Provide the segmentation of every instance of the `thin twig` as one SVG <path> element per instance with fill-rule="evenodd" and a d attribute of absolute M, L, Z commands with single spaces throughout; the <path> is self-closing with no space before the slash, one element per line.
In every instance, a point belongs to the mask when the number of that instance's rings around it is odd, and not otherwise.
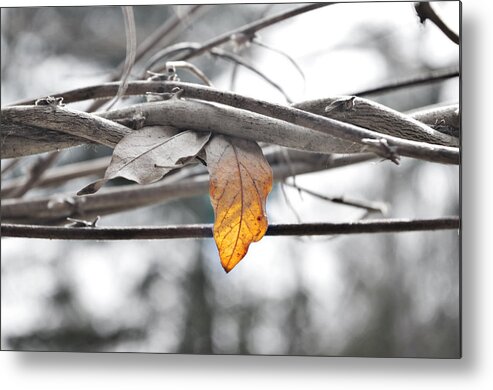
<path fill-rule="evenodd" d="M 195 42 L 181 42 L 168 46 L 162 49 L 157 52 L 150 58 L 146 62 L 143 67 L 144 70 L 140 78 L 144 80 L 148 71 L 153 71 L 159 73 L 163 71 L 166 67 L 165 63 L 170 60 L 174 60 L 175 56 L 185 50 L 190 51 L 196 48 L 200 47 L 200 44 Z M 160 62 L 164 62 L 161 66 L 157 68 L 153 68 Z"/>
<path fill-rule="evenodd" d="M 436 82 L 460 76 L 459 70 L 455 68 L 451 69 L 447 68 L 432 71 L 428 74 L 424 75 L 419 75 L 389 83 L 388 84 L 352 93 L 351 95 L 362 97 L 389 92 L 409 87 L 417 86 Z"/>
<path fill-rule="evenodd" d="M 238 75 L 239 66 L 237 63 L 233 63 L 233 67 L 231 71 L 230 82 L 229 86 L 229 90 L 234 92 L 236 89 L 236 82 Z"/>
<path fill-rule="evenodd" d="M 209 51 L 209 55 L 223 59 L 242 66 L 256 74 L 280 92 L 284 97 L 288 103 L 291 103 L 292 101 L 282 87 L 254 66 L 237 54 L 231 53 L 219 48 L 214 48 Z M 153 69 L 154 66 L 159 62 L 163 61 L 165 58 L 186 50 L 190 52 L 195 49 L 200 47 L 200 44 L 193 42 L 183 42 L 164 49 L 153 56 L 146 65 L 146 70 L 149 71 L 152 69 L 156 73 L 163 72 L 166 67 L 167 62 L 159 67 Z"/>
<path fill-rule="evenodd" d="M 459 36 L 453 31 L 449 28 L 432 8 L 430 3 L 424 1 L 415 3 L 415 8 L 418 15 L 422 24 L 428 19 L 432 22 L 453 42 L 459 46 L 460 41 Z"/>
<path fill-rule="evenodd" d="M 212 224 L 198 225 L 189 225 L 158 227 L 62 227 L 27 225 L 1 224 L 1 233 L 2 237 L 14 237 L 73 240 L 131 240 L 142 239 L 146 240 L 155 239 L 200 238 L 209 238 L 213 236 Z M 414 220 L 406 219 L 362 220 L 354 222 L 338 223 L 274 224 L 269 225 L 266 236 L 308 236 L 344 234 L 364 234 L 445 230 L 455 230 L 460 228 L 460 217 L 445 217 L 436 219 L 418 219 Z"/>
<path fill-rule="evenodd" d="M 197 4 L 189 7 L 183 17 L 180 17 L 176 14 L 167 20 L 162 26 L 157 29 L 140 44 L 137 51 L 135 60 L 139 61 L 154 48 L 165 39 L 168 43 L 176 36 L 187 26 L 194 22 L 199 17 L 200 17 L 209 6 L 204 8 L 204 4 Z"/>
<path fill-rule="evenodd" d="M 275 52 L 281 55 L 287 59 L 294 67 L 300 75 L 302 79 L 304 84 L 306 83 L 306 78 L 304 73 L 302 69 L 296 61 L 288 54 L 287 53 L 272 46 L 268 45 L 261 41 L 256 37 L 254 38 L 253 38 L 251 42 L 256 45 Z"/>
<path fill-rule="evenodd" d="M 134 14 L 132 6 L 122 6 L 122 10 L 124 19 L 126 42 L 126 55 L 119 87 L 116 95 L 113 101 L 108 105 L 107 110 L 112 108 L 124 94 L 127 88 L 129 77 L 136 58 L 137 43 L 135 21 Z"/>
<path fill-rule="evenodd" d="M 23 183 L 9 192 L 3 197 L 8 198 L 19 198 L 23 196 L 41 180 L 45 172 L 56 160 L 59 156 L 59 152 L 52 152 L 46 156 L 38 158 L 36 162 L 32 166 L 29 170 L 29 174 L 25 178 Z M 2 184 L 2 186 L 2 192 L 4 189 Z"/>
<path fill-rule="evenodd" d="M 365 200 L 354 199 L 340 196 L 338 197 L 330 197 L 308 189 L 299 186 L 294 184 L 288 183 L 284 183 L 287 185 L 298 190 L 320 199 L 334 203 L 340 204 L 357 208 L 363 209 L 370 212 L 376 212 L 385 215 L 388 207 L 385 203 L 379 202 L 373 202 Z"/>
<path fill-rule="evenodd" d="M 286 181 L 284 181 L 280 183 L 280 188 L 285 202 L 288 207 L 296 219 L 297 223 L 303 223 L 299 214 L 296 210 L 290 199 L 287 194 L 284 186 L 288 184 Z"/>
<path fill-rule="evenodd" d="M 253 35 L 258 31 L 272 25 L 288 19 L 295 16 L 323 7 L 335 4 L 337 3 L 316 3 L 314 4 L 304 5 L 289 11 L 282 12 L 273 16 L 267 17 L 262 19 L 238 28 L 220 35 L 206 42 L 199 47 L 177 58 L 177 60 L 187 60 L 193 57 L 195 57 L 229 41 L 237 34 Z"/>
<path fill-rule="evenodd" d="M 21 159 L 19 158 L 14 158 L 6 163 L 2 168 L 1 171 L 1 175 L 2 177 L 6 174 L 11 170 L 13 169 L 20 163 Z"/>
<path fill-rule="evenodd" d="M 171 41 L 183 31 L 183 29 L 203 14 L 205 9 L 209 9 L 209 6 L 204 9 L 204 5 L 199 4 L 190 7 L 187 11 L 184 19 L 175 14 L 159 27 L 140 44 L 138 45 L 135 56 L 135 64 L 156 47 L 156 45 L 164 41 L 164 45 Z M 116 68 L 120 69 L 109 81 L 116 81 L 122 78 L 125 61 Z M 106 103 L 103 101 L 94 101 L 87 111 L 91 112 L 95 111 Z M 186 22 L 182 22 L 185 18 Z"/>
<path fill-rule="evenodd" d="M 288 103 L 292 103 L 292 100 L 287 94 L 281 86 L 255 67 L 240 56 L 226 51 L 221 49 L 212 49 L 210 52 L 211 55 L 230 61 L 234 63 L 242 66 L 251 71 L 259 76 L 276 89 L 282 94 Z"/>
<path fill-rule="evenodd" d="M 71 180 L 91 175 L 96 175 L 100 176 L 104 173 L 110 162 L 110 157 L 103 157 L 101 158 L 55 167 L 47 171 L 39 180 L 35 185 L 37 187 L 55 186 Z M 2 183 L 0 194 L 2 198 L 11 192 L 22 186 L 26 179 L 26 177 L 19 177 L 14 179 L 8 180 Z"/>
<path fill-rule="evenodd" d="M 188 62 L 184 61 L 171 61 L 166 63 L 166 65 L 187 70 L 191 73 L 193 74 L 206 85 L 212 87 L 213 85 L 209 78 L 198 68 L 194 65 Z"/>

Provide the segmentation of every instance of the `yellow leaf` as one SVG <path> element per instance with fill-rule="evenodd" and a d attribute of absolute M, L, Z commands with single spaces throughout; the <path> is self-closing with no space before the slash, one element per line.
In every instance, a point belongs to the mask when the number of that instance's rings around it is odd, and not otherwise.
<path fill-rule="evenodd" d="M 268 225 L 265 209 L 266 199 L 272 187 L 272 171 L 261 150 L 256 142 L 238 138 L 215 135 L 205 147 L 207 163 L 210 175 L 210 198 L 215 212 L 214 237 L 220 256 L 222 265 L 226 272 L 230 272 L 246 254 L 251 243 L 258 241 L 265 235 Z"/>

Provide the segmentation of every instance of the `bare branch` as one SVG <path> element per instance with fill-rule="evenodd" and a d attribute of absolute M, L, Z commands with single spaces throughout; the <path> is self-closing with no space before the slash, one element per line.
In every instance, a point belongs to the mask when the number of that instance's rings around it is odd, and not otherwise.
<path fill-rule="evenodd" d="M 453 104 L 451 105 L 426 107 L 414 110 L 409 114 L 415 119 L 426 124 L 432 128 L 443 133 L 453 136 L 459 139 L 460 135 L 460 112 L 458 104 Z"/>
<path fill-rule="evenodd" d="M 373 88 L 360 91 L 350 94 L 361 97 L 389 92 L 405 88 L 427 84 L 436 82 L 456 77 L 459 77 L 459 70 L 455 68 L 451 69 L 447 68 L 445 69 L 435 70 L 425 75 L 419 75 L 405 79 L 396 81 L 391 83 Z"/>
<path fill-rule="evenodd" d="M 198 68 L 194 65 L 188 62 L 184 61 L 170 61 L 172 62 L 167 62 L 167 66 L 172 66 L 176 68 L 180 68 L 185 69 L 192 73 L 206 85 L 212 87 L 213 85 L 212 83 L 206 75 Z"/>
<path fill-rule="evenodd" d="M 272 25 L 301 14 L 323 7 L 335 4 L 336 3 L 316 3 L 314 4 L 304 5 L 289 11 L 285 11 L 273 16 L 267 17 L 252 23 L 246 25 L 225 33 L 206 42 L 199 47 L 177 58 L 177 60 L 186 60 L 204 53 L 231 40 L 235 34 L 253 35 L 258 31 Z"/>
<path fill-rule="evenodd" d="M 322 153 L 345 153 L 369 151 L 382 155 L 382 149 L 380 144 L 371 143 L 366 140 L 372 140 L 387 144 L 398 155 L 411 157 L 433 162 L 459 164 L 459 152 L 457 148 L 430 144 L 424 142 L 407 140 L 399 137 L 400 133 L 393 136 L 365 129 L 354 125 L 318 115 L 292 107 L 287 107 L 265 102 L 255 102 L 260 111 L 267 111 L 272 116 L 256 115 L 251 112 L 230 107 L 203 102 L 188 100 L 171 99 L 163 102 L 141 104 L 107 113 L 103 116 L 113 120 L 120 118 L 131 118 L 137 115 L 145 116 L 145 125 L 165 125 L 202 131 L 210 131 L 283 146 L 291 148 Z M 430 128 L 423 136 L 428 141 L 433 133 L 438 133 Z M 399 125 L 395 123 L 393 129 L 400 130 Z M 238 105 L 238 101 L 232 103 Z M 386 152 L 383 157 L 387 157 Z"/>
<path fill-rule="evenodd" d="M 352 96 L 327 98 L 303 102 L 295 105 L 296 107 L 319 115 L 323 115 L 339 121 L 350 123 L 361 127 L 381 133 L 397 136 L 404 139 L 450 146 L 458 146 L 459 142 L 458 138 L 452 137 L 430 128 L 429 126 L 407 115 L 401 113 L 390 108 L 370 100 Z"/>
<path fill-rule="evenodd" d="M 75 196 L 73 192 L 26 200 L 19 200 L 9 199 L 2 201 L 0 209 L 3 221 L 59 223 L 64 221 L 66 217 L 90 219 L 98 215 L 103 215 L 166 202 L 170 200 L 205 194 L 209 188 L 209 179 L 207 174 L 183 179 L 181 175 L 177 174 L 165 178 L 160 182 L 145 186 L 135 185 L 128 185 L 115 187 L 100 191 L 96 194 L 80 197 Z M 346 166 L 370 160 L 375 157 L 370 154 L 357 154 L 321 159 L 317 154 L 312 162 L 297 162 L 289 166 L 277 164 L 272 165 L 275 180 L 282 180 L 289 176 Z"/>
<path fill-rule="evenodd" d="M 303 71 L 299 65 L 290 55 L 285 52 L 274 47 L 266 44 L 261 41 L 258 37 L 254 37 L 251 42 L 256 45 L 275 52 L 281 55 L 287 59 L 293 66 L 300 75 L 303 81 L 303 83 L 306 83 L 306 79 L 305 75 Z"/>
<path fill-rule="evenodd" d="M 3 237 L 17 237 L 74 240 L 117 240 L 197 238 L 209 238 L 213 236 L 212 225 L 189 225 L 158 227 L 62 227 L 27 225 L 1 224 L 1 233 Z M 331 235 L 405 232 L 418 231 L 453 230 L 460 228 L 460 217 L 446 217 L 435 219 L 421 219 L 415 220 L 403 219 L 361 220 L 356 222 L 336 223 L 275 224 L 268 225 L 266 236 L 310 236 Z"/>
<path fill-rule="evenodd" d="M 143 41 L 137 48 L 134 61 L 137 62 L 147 55 L 156 45 L 164 41 L 164 45 L 170 42 L 181 33 L 183 29 L 192 23 L 210 8 L 200 4 L 191 6 L 190 7 L 182 19 L 176 14 L 170 18 Z M 118 70 L 111 79 L 110 81 L 115 81 L 121 79 L 123 75 L 125 62 L 122 62 L 117 68 Z M 90 112 L 95 111 L 105 103 L 104 101 L 94 101 L 88 110 Z"/>
<path fill-rule="evenodd" d="M 45 171 L 54 163 L 59 156 L 59 152 L 53 152 L 48 155 L 43 157 L 39 157 L 29 170 L 29 174 L 25 177 L 23 182 L 18 186 L 7 193 L 5 197 L 18 198 L 23 196 L 41 180 Z M 2 191 L 4 191 L 3 184 L 2 186 Z"/>
<path fill-rule="evenodd" d="M 200 47 L 200 44 L 195 42 L 180 42 L 175 44 L 168 46 L 162 49 L 157 52 L 150 58 L 146 62 L 143 67 L 144 71 L 140 78 L 144 79 L 146 75 L 146 72 L 152 70 L 158 73 L 162 72 L 165 67 L 165 62 L 173 59 L 178 54 L 184 51 L 191 51 L 196 48 Z M 161 66 L 154 69 L 154 66 L 160 62 L 164 62 Z"/>
<path fill-rule="evenodd" d="M 288 103 L 291 103 L 292 101 L 282 87 L 240 56 L 218 48 L 212 48 L 209 52 L 212 56 L 220 58 L 242 66 L 256 74 L 280 92 L 284 97 Z M 149 71 L 157 62 L 161 61 L 167 57 L 186 50 L 190 52 L 190 51 L 200 47 L 200 44 L 193 42 L 183 42 L 164 49 L 153 56 L 146 65 L 146 70 Z M 154 69 L 155 73 L 163 72 L 167 63 Z"/>
<path fill-rule="evenodd" d="M 422 24 L 428 19 L 432 22 L 453 42 L 459 46 L 460 41 L 459 36 L 447 26 L 434 10 L 429 2 L 423 2 L 415 2 L 415 8 L 418 15 Z"/>
<path fill-rule="evenodd" d="M 164 40 L 169 43 L 174 38 L 186 27 L 192 23 L 199 17 L 209 8 L 215 6 L 213 5 L 205 7 L 202 3 L 195 5 L 191 5 L 187 10 L 184 16 L 180 17 L 176 14 L 167 20 L 162 26 L 157 29 L 140 44 L 137 51 L 135 60 L 139 61 L 155 47 Z M 122 77 L 120 76 L 116 78 Z"/>
<path fill-rule="evenodd" d="M 212 49 L 210 52 L 211 55 L 227 60 L 242 66 L 251 71 L 259 76 L 276 89 L 282 94 L 288 103 L 292 103 L 291 99 L 280 85 L 274 81 L 269 77 L 259 70 L 254 66 L 249 63 L 240 56 L 226 51 L 221 49 Z"/>
<path fill-rule="evenodd" d="M 1 175 L 2 177 L 7 174 L 10 170 L 14 169 L 20 162 L 21 160 L 18 158 L 16 158 L 9 161 L 2 167 L 1 171 Z"/>
<path fill-rule="evenodd" d="M 43 187 L 59 185 L 73 179 L 79 178 L 91 175 L 103 175 L 110 162 L 110 157 L 103 157 L 97 159 L 80 162 L 52 168 L 43 175 L 35 185 L 37 187 Z M 11 192 L 16 190 L 21 187 L 26 180 L 26 177 L 20 177 L 3 182 L 1 187 L 0 194 L 3 197 Z"/>
<path fill-rule="evenodd" d="M 89 141 L 108 146 L 113 148 L 121 138 L 130 132 L 129 128 L 97 116 L 63 107 L 45 106 L 17 106 L 13 107 L 2 108 L 1 135 L 1 150 L 2 158 L 18 157 L 24 155 L 40 153 L 40 151 L 51 146 L 50 151 L 65 147 L 71 147 Z"/>
<path fill-rule="evenodd" d="M 365 200 L 355 199 L 350 198 L 341 196 L 335 197 L 330 197 L 308 189 L 301 187 L 297 185 L 285 182 L 284 184 L 305 193 L 317 198 L 334 203 L 340 204 L 357 208 L 363 209 L 370 212 L 376 212 L 385 215 L 387 208 L 388 208 L 386 204 L 382 202 L 374 202 Z"/>
<path fill-rule="evenodd" d="M 295 148 L 325 153 L 359 152 L 366 143 L 362 139 L 386 140 L 398 155 L 407 156 L 435 162 L 459 164 L 459 149 L 423 143 L 418 141 L 410 141 L 400 138 L 401 133 L 409 135 L 410 127 L 418 132 L 416 138 L 438 142 L 449 142 L 451 139 L 430 128 L 411 121 L 399 114 L 406 126 L 401 130 L 401 122 L 393 122 L 389 129 L 379 129 L 378 133 L 347 123 L 317 115 L 293 107 L 289 107 L 254 99 L 237 94 L 188 83 L 166 82 L 129 82 L 128 94 L 143 94 L 150 91 L 159 93 L 172 92 L 177 86 L 183 90 L 183 96 L 195 99 L 214 101 L 231 107 L 217 106 L 204 102 L 174 99 L 163 102 L 142 104 L 104 114 L 107 117 L 113 119 L 124 116 L 130 118 L 134 115 L 147 115 L 148 124 L 170 125 L 180 128 L 214 131 Z M 73 91 L 68 94 L 69 98 L 98 97 L 105 96 L 116 87 L 113 83 L 102 86 Z M 381 153 L 381 147 L 367 145 L 366 150 Z M 352 113 L 350 109 L 345 120 L 350 122 Z M 329 99 L 319 101 L 319 110 Z M 7 134 L 7 130 L 2 120 L 2 133 Z M 309 105 L 315 106 L 311 103 L 299 103 L 301 107 Z M 264 125 L 273 131 L 265 132 Z M 376 115 L 380 115 L 382 111 L 372 112 Z M 228 127 L 222 119 L 228 119 Z M 254 115 L 250 112 L 261 114 L 262 117 Z M 392 135 L 379 133 L 389 131 Z M 252 127 L 252 123 L 256 123 L 259 127 Z M 14 108 L 6 108 L 1 111 L 7 111 Z M 61 140 L 55 136 L 53 140 Z M 240 111 L 230 108 L 237 107 Z M 422 135 L 422 129 L 427 129 Z M 15 130 L 22 133 L 22 129 Z"/>
<path fill-rule="evenodd" d="M 135 22 L 134 14 L 132 6 L 122 6 L 122 10 L 124 19 L 126 42 L 126 55 L 124 63 L 119 87 L 116 96 L 106 109 L 108 110 L 116 104 L 116 103 L 124 94 L 128 84 L 128 79 L 135 62 L 136 54 L 137 42 Z"/>

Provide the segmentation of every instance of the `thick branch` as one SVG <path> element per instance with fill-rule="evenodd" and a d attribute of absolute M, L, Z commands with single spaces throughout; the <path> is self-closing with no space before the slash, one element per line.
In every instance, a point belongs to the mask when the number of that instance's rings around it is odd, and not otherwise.
<path fill-rule="evenodd" d="M 183 97 L 215 102 L 251 111 L 281 119 L 282 117 L 275 115 L 275 110 L 270 103 L 260 101 L 234 93 L 200 86 L 195 84 L 172 82 L 154 82 L 138 81 L 129 83 L 127 95 L 144 95 L 148 92 L 157 93 L 168 93 L 177 87 L 183 89 Z M 368 110 L 363 106 L 353 104 L 350 110 L 346 110 L 345 114 L 333 118 L 338 119 L 376 131 L 381 131 L 391 135 L 400 132 L 409 133 L 409 130 L 395 129 L 401 125 L 402 120 L 409 127 L 419 135 L 422 131 L 429 134 L 429 130 L 414 122 L 410 124 L 409 117 L 369 100 L 358 99 L 358 102 L 363 102 L 371 106 Z M 420 121 L 433 128 L 435 124 L 445 121 L 448 128 L 436 126 L 436 130 L 458 138 L 459 130 L 458 114 L 453 107 L 458 109 L 458 105 L 445 107 L 422 110 L 417 110 L 409 115 L 414 119 Z M 65 103 L 69 103 L 87 100 L 104 98 L 114 96 L 118 88 L 118 83 L 109 83 L 100 85 L 82 88 L 54 95 L 54 99 L 63 97 Z M 325 108 L 338 98 L 328 98 L 296 103 L 294 107 L 320 115 L 325 115 Z M 377 125 L 373 125 L 373 119 L 353 121 L 352 116 L 357 114 L 362 119 L 367 114 L 373 117 L 382 113 L 386 120 L 383 130 Z M 18 103 L 21 105 L 34 104 L 35 100 Z M 453 143 L 458 141 L 447 138 L 443 142 Z M 378 124 L 382 123 L 382 118 L 378 118 Z M 391 112 L 393 117 L 388 117 Z M 345 108 L 341 104 L 340 108 Z M 414 139 L 422 136 L 418 135 Z"/>
<path fill-rule="evenodd" d="M 270 111 L 271 117 L 255 115 L 248 111 L 196 101 L 185 101 L 177 99 L 171 99 L 167 101 L 142 104 L 103 114 L 109 119 L 145 117 L 145 125 L 170 125 L 175 127 L 216 132 L 258 141 L 265 142 L 302 150 L 323 153 L 350 153 L 368 151 L 387 157 L 381 145 L 385 144 L 387 149 L 398 155 L 411 157 L 433 162 L 459 164 L 459 152 L 457 148 L 436 145 L 399 138 L 399 133 L 393 136 L 369 130 L 347 123 L 307 112 L 296 108 L 283 106 L 265 102 L 258 102 L 259 110 Z M 433 129 L 422 136 L 429 139 L 431 133 L 436 133 Z M 393 129 L 398 129 L 400 125 L 394 124 Z"/>
<path fill-rule="evenodd" d="M 39 152 L 37 140 L 40 140 L 43 147 L 53 146 L 50 150 L 56 150 L 62 144 L 73 146 L 89 141 L 108 146 L 113 148 L 121 138 L 130 132 L 129 128 L 97 116 L 63 107 L 37 105 L 39 106 L 18 106 L 2 108 L 1 135 L 2 158 L 10 158 Z"/>
<path fill-rule="evenodd" d="M 432 128 L 443 133 L 451 135 L 458 139 L 460 136 L 460 112 L 458 104 L 451 104 L 453 105 L 427 107 L 411 112 L 410 115 L 415 119 L 426 124 Z"/>
<path fill-rule="evenodd" d="M 16 237 L 54 239 L 81 240 L 126 240 L 145 239 L 209 238 L 213 236 L 212 225 L 191 225 L 156 227 L 62 227 L 27 225 L 1 224 L 1 233 L 3 237 Z M 446 217 L 437 219 L 410 220 L 402 219 L 368 220 L 363 220 L 355 222 L 337 223 L 276 224 L 269 225 L 266 236 L 308 236 L 377 233 L 383 233 L 421 231 L 448 230 L 460 228 L 460 221 L 458 217 Z"/>
<path fill-rule="evenodd" d="M 183 96 L 197 99 L 213 101 L 232 106 L 228 107 L 211 105 L 205 102 L 187 101 L 172 99 L 163 102 L 142 104 L 103 114 L 112 119 L 124 117 L 128 118 L 145 116 L 148 124 L 166 124 L 181 128 L 213 131 L 315 152 L 330 153 L 358 152 L 364 150 L 382 154 L 382 148 L 376 144 L 369 145 L 363 140 L 370 139 L 376 142 L 383 139 L 396 154 L 437 162 L 459 164 L 459 149 L 427 144 L 423 142 L 414 142 L 399 138 L 401 132 L 408 135 L 409 119 L 404 129 L 400 128 L 401 123 L 397 121 L 388 129 L 381 132 L 391 131 L 394 136 L 390 136 L 301 110 L 294 107 L 289 107 L 257 100 L 236 94 L 193 84 L 170 82 L 136 82 L 130 84 L 128 92 L 134 94 L 151 91 L 159 93 L 169 93 L 175 87 L 183 88 Z M 414 123 L 412 128 L 418 131 L 416 138 L 421 138 L 420 132 L 424 131 L 421 139 L 439 142 L 450 142 L 444 136 L 428 127 Z M 93 98 L 96 93 L 101 95 L 102 91 L 97 88 L 89 91 Z M 105 85 L 106 93 L 113 88 Z M 252 115 L 251 111 L 264 116 Z M 242 110 L 235 110 L 230 107 L 237 107 Z M 4 127 L 2 122 L 2 131 L 8 131 Z M 347 121 L 352 119 L 348 114 Z M 311 132 L 307 129 L 316 130 Z"/>
<path fill-rule="evenodd" d="M 427 125 L 417 120 L 412 117 L 370 100 L 352 96 L 344 97 L 327 98 L 304 102 L 296 105 L 297 108 L 344 122 L 349 123 L 371 130 L 381 133 L 397 136 L 404 139 L 450 146 L 458 146 L 459 142 L 458 138 L 452 137 L 448 134 L 444 134 L 431 128 Z M 428 120 L 431 114 L 424 117 Z"/>

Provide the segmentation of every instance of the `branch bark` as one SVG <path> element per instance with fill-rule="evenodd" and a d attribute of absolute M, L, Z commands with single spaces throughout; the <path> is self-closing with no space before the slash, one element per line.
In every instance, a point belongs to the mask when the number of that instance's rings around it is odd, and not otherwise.
<path fill-rule="evenodd" d="M 286 107 L 251 98 L 235 93 L 202 86 L 195 84 L 167 81 L 135 81 L 128 84 L 127 95 L 144 95 L 149 92 L 154 93 L 170 93 L 175 87 L 183 90 L 183 97 L 219 103 L 279 119 L 284 119 L 287 115 L 276 112 Z M 385 126 L 381 131 L 391 135 L 409 132 L 404 129 L 400 130 L 401 120 L 405 122 L 407 127 L 411 126 L 412 130 L 419 134 L 414 138 L 425 139 L 426 134 L 421 137 L 421 132 L 430 133 L 430 129 L 415 123 L 409 124 L 408 118 L 403 114 L 382 105 L 375 103 L 370 100 L 358 98 L 357 102 L 365 102 L 364 106 L 353 105 L 352 110 L 356 110 L 355 114 L 360 113 L 362 117 L 367 113 L 374 116 L 382 114 L 387 117 L 391 112 L 394 117 L 389 119 L 396 122 L 391 126 Z M 93 99 L 102 99 L 114 96 L 118 87 L 118 83 L 108 83 L 100 85 L 82 88 L 54 95 L 54 99 L 63 97 L 64 102 L 70 103 Z M 326 115 L 323 109 L 341 97 L 330 97 L 324 99 L 302 102 L 293 105 L 293 107 L 308 111 L 320 115 Z M 435 117 L 431 111 L 421 117 L 426 119 L 426 124 L 441 120 L 444 116 L 450 113 L 436 109 Z M 378 126 L 372 126 L 372 120 L 351 122 L 351 114 L 337 117 L 353 124 L 361 123 L 363 127 L 374 130 L 379 131 Z M 435 136 L 437 142 L 444 142 L 448 144 L 457 144 L 457 140 L 448 138 L 440 139 L 441 135 L 432 129 L 431 134 Z M 17 105 L 29 105 L 34 104 L 35 100 L 30 100 L 17 103 Z M 414 119 L 419 120 L 415 113 L 411 114 Z M 352 113 L 348 110 L 347 114 Z"/>
<path fill-rule="evenodd" d="M 37 105 L 39 106 L 18 106 L 2 108 L 1 134 L 2 158 L 8 158 L 40 153 L 40 150 L 45 151 L 58 150 L 61 146 L 70 147 L 89 142 L 101 144 L 112 148 L 118 143 L 120 139 L 131 131 L 129 128 L 97 116 L 65 107 Z"/>
<path fill-rule="evenodd" d="M 443 133 L 448 134 L 459 139 L 460 135 L 461 125 L 459 105 L 457 104 L 450 105 L 426 107 L 412 112 L 409 114 L 415 119 L 426 124 L 432 128 Z"/>
<path fill-rule="evenodd" d="M 169 125 L 177 128 L 201 131 L 210 131 L 312 152 L 329 153 L 351 153 L 369 151 L 388 158 L 388 153 L 416 158 L 427 161 L 454 164 L 458 164 L 460 160 L 458 149 L 419 141 L 411 141 L 399 137 L 401 129 L 397 123 L 391 129 L 397 129 L 396 136 L 379 133 L 350 124 L 298 109 L 257 100 L 200 86 L 186 86 L 188 90 L 206 92 L 221 103 L 230 103 L 231 106 L 217 105 L 207 102 L 172 98 L 166 101 L 147 103 L 99 114 L 101 117 L 113 120 L 143 118 L 146 125 Z M 41 124 L 50 130 L 56 130 L 74 135 L 112 147 L 126 134 L 130 131 L 127 127 L 82 112 L 56 107 L 30 106 L 32 107 L 9 107 L 2 109 L 2 147 L 5 157 L 13 157 L 9 154 L 19 146 L 9 144 L 10 124 L 25 124 L 32 127 Z M 428 141 L 435 130 L 428 127 L 426 132 L 421 136 Z M 54 139 L 63 140 L 63 135 Z M 166 83 L 167 88 L 174 83 Z"/>
<path fill-rule="evenodd" d="M 80 240 L 131 240 L 142 239 L 146 240 L 155 239 L 200 238 L 212 238 L 212 225 L 191 225 L 156 227 L 62 227 L 27 225 L 1 224 L 1 233 L 3 237 L 17 237 L 51 239 Z M 460 217 L 447 217 L 437 219 L 422 219 L 416 220 L 402 219 L 364 220 L 355 222 L 337 223 L 276 224 L 269 225 L 266 236 L 309 236 L 355 234 L 445 230 L 460 229 Z"/>

